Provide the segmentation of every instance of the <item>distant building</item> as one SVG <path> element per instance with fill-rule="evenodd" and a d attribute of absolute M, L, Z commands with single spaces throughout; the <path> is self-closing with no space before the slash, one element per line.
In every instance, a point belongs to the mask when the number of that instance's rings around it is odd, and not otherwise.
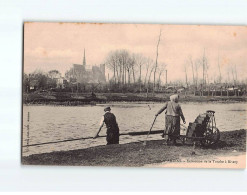
<path fill-rule="evenodd" d="M 63 77 L 59 77 L 61 78 L 55 78 L 56 84 L 56 88 L 61 88 L 61 89 L 65 88 L 66 83 L 67 85 L 67 80 Z"/>
<path fill-rule="evenodd" d="M 29 87 L 28 91 L 36 91 L 38 87 L 38 80 L 31 80 L 28 86 Z"/>
<path fill-rule="evenodd" d="M 85 53 L 85 49 L 84 52 L 84 54 L 82 66 L 81 64 L 73 64 L 73 66 L 65 73 L 65 77 L 71 82 L 86 83 L 104 83 L 106 82 L 105 73 L 105 64 L 101 64 L 98 66 L 92 66 L 92 69 L 87 69 Z"/>

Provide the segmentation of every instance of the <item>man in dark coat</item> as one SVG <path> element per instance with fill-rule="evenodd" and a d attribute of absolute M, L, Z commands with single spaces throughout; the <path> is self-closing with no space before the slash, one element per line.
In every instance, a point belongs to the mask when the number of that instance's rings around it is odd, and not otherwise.
<path fill-rule="evenodd" d="M 98 131 L 94 137 L 94 139 L 98 137 L 98 135 L 104 125 L 105 123 L 106 125 L 107 131 L 106 142 L 107 140 L 107 145 L 114 144 L 119 144 L 119 129 L 118 125 L 116 121 L 116 118 L 114 114 L 110 112 L 111 110 L 111 108 L 109 107 L 107 107 L 104 109 L 105 113 L 102 117 L 100 124 L 100 127 Z"/>

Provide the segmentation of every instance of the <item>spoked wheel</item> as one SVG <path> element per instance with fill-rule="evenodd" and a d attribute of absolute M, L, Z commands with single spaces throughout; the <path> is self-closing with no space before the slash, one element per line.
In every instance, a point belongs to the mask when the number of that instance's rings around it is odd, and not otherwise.
<path fill-rule="evenodd" d="M 204 146 L 209 146 L 214 144 L 218 142 L 220 138 L 220 132 L 218 128 L 214 127 L 207 127 L 207 128 L 203 135 L 206 138 L 202 140 L 201 139 L 201 144 Z"/>

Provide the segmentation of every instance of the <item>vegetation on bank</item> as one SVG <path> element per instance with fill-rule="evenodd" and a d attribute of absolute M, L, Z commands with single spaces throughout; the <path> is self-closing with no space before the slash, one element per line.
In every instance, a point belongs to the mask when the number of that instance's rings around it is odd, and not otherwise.
<path fill-rule="evenodd" d="M 180 142 L 175 146 L 169 146 L 163 145 L 163 140 L 148 141 L 146 146 L 143 145 L 143 142 L 137 142 L 125 144 L 99 146 L 90 148 L 68 151 L 63 151 L 40 154 L 31 155 L 26 157 L 22 157 L 22 164 L 27 165 L 62 165 L 105 166 L 129 166 L 133 167 L 138 166 L 143 166 L 147 164 L 160 163 L 169 160 L 176 160 L 182 157 L 189 157 L 196 156 L 199 152 L 202 156 L 211 155 L 221 155 L 229 153 L 233 151 L 245 153 L 246 151 L 246 130 L 238 130 L 225 132 L 221 132 L 221 137 L 219 142 L 215 145 L 208 148 L 204 148 L 198 145 L 195 150 L 195 155 L 192 155 L 193 147 L 190 142 L 184 145 Z"/>
<path fill-rule="evenodd" d="M 71 93 L 51 92 L 47 92 L 31 93 L 23 93 L 23 104 L 45 104 L 71 106 L 81 105 L 88 104 L 104 103 L 113 102 L 161 102 L 168 101 L 171 93 L 157 93 L 153 95 L 151 94 L 141 93 Z M 230 97 L 222 96 L 199 96 L 180 94 L 180 102 L 211 102 L 215 101 L 220 102 L 246 102 L 246 96 L 228 96 Z"/>

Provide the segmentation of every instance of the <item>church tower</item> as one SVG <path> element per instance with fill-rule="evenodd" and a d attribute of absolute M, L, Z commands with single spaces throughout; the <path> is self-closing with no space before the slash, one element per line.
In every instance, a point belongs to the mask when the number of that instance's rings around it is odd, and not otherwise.
<path fill-rule="evenodd" d="M 86 66 L 86 62 L 85 51 L 85 47 L 84 49 L 84 54 L 83 61 L 83 65 Z"/>

